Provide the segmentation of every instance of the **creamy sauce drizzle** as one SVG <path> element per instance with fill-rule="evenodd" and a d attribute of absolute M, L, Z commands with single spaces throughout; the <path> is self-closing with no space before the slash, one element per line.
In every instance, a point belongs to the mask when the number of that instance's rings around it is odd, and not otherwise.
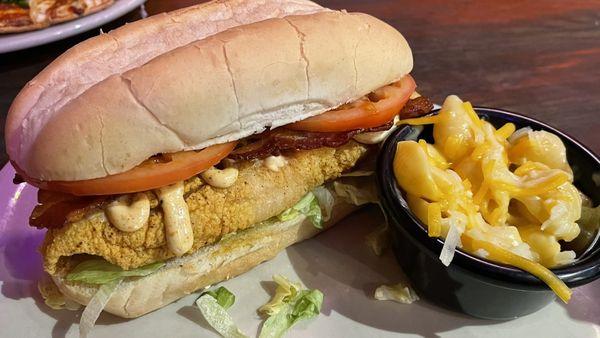
<path fill-rule="evenodd" d="M 156 192 L 161 203 L 163 211 L 167 244 L 170 250 L 177 256 L 181 256 L 187 252 L 192 248 L 194 239 L 193 234 L 188 207 L 184 199 L 184 182 L 178 182 L 178 183 L 157 189 Z"/>
<path fill-rule="evenodd" d="M 148 221 L 150 210 L 150 201 L 145 193 L 136 193 L 129 204 L 129 200 L 130 196 L 126 195 L 120 197 L 116 200 L 110 203 L 105 209 L 106 215 L 110 223 L 118 229 L 125 232 L 133 232 L 143 227 Z"/>
<path fill-rule="evenodd" d="M 268 169 L 272 171 L 277 172 L 283 167 L 287 164 L 285 157 L 281 156 L 270 156 L 264 159 L 264 164 Z"/>
<path fill-rule="evenodd" d="M 214 187 L 219 188 L 227 188 L 231 186 L 235 183 L 237 179 L 239 174 L 238 169 L 231 167 L 222 170 L 212 167 L 207 170 L 201 173 L 200 175 L 205 182 Z"/>

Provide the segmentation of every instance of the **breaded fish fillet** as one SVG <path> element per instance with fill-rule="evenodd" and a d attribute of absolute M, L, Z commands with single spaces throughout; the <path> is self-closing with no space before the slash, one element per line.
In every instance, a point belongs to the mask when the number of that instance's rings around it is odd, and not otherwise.
<path fill-rule="evenodd" d="M 201 247 L 218 241 L 223 235 L 245 229 L 276 215 L 291 207 L 309 191 L 329 180 L 339 177 L 341 173 L 353 167 L 356 163 L 367 151 L 366 146 L 352 142 L 338 148 L 321 148 L 313 150 L 295 152 L 286 156 L 288 163 L 277 172 L 270 170 L 255 160 L 238 163 L 239 176 L 235 184 L 229 188 L 221 189 L 205 184 L 196 176 L 185 183 L 185 199 L 188 205 L 194 234 L 194 244 L 190 252 L 194 252 Z M 48 231 L 41 249 L 44 259 L 44 267 L 47 272 L 54 274 L 66 258 L 78 254 L 87 254 L 100 256 L 124 269 L 130 269 L 174 257 L 173 253 L 167 248 L 162 211 L 152 193 L 152 208 L 148 224 L 134 232 L 122 232 L 108 222 L 102 209 L 95 209 L 79 220 Z"/>

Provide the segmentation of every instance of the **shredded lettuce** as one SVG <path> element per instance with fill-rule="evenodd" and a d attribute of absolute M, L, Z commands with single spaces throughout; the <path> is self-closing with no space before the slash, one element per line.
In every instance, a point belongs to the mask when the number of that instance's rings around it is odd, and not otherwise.
<path fill-rule="evenodd" d="M 305 289 L 300 283 L 293 283 L 283 276 L 277 275 L 273 277 L 277 285 L 276 293 L 270 301 L 258 310 L 269 317 L 263 323 L 259 338 L 282 337 L 287 330 L 299 321 L 317 316 L 320 312 L 323 301 L 323 294 L 318 290 Z M 243 338 L 247 337 L 235 324 L 233 319 L 226 310 L 235 303 L 235 296 L 224 287 L 203 293 L 197 300 L 196 304 L 204 317 L 211 327 L 223 337 L 228 338 Z"/>
<path fill-rule="evenodd" d="M 299 283 L 293 283 L 283 276 L 277 275 L 272 278 L 277 284 L 276 293 L 271 301 L 258 310 L 270 316 L 263 324 L 259 337 L 262 338 L 275 338 L 282 337 L 286 331 L 299 321 L 317 316 L 320 312 L 324 296 L 319 290 L 313 290 L 303 289 Z"/>
<path fill-rule="evenodd" d="M 110 263 L 103 259 L 91 259 L 82 262 L 75 267 L 66 277 L 66 280 L 71 281 L 83 282 L 90 284 L 104 284 L 120 280 L 126 277 L 139 277 L 146 276 L 156 271 L 165 265 L 165 262 L 160 262 L 149 264 L 139 268 L 130 270 L 124 270 L 118 266 Z"/>
<path fill-rule="evenodd" d="M 79 333 L 80 338 L 86 338 L 95 325 L 96 321 L 113 294 L 122 282 L 123 278 L 117 278 L 106 283 L 100 286 L 95 294 L 90 300 L 82 313 L 79 326 Z"/>
<path fill-rule="evenodd" d="M 316 228 L 320 229 L 322 228 L 323 220 L 321 208 L 319 202 L 314 193 L 309 192 L 294 206 L 286 210 L 276 217 L 281 221 L 285 221 L 292 220 L 302 215 L 306 216 L 312 223 Z"/>
<path fill-rule="evenodd" d="M 209 293 L 205 293 L 196 300 L 196 304 L 204 317 L 214 330 L 218 332 L 223 338 L 247 338 L 248 336 L 243 333 L 234 323 L 233 319 L 223 306 L 219 304 L 217 299 Z"/>
<path fill-rule="evenodd" d="M 261 312 L 269 316 L 273 315 L 279 312 L 288 300 L 296 297 L 298 293 L 302 288 L 302 285 L 299 283 L 295 283 L 291 282 L 283 276 L 279 275 L 274 275 L 273 279 L 277 285 L 274 297 L 270 301 L 259 308 L 259 312 Z"/>
<path fill-rule="evenodd" d="M 373 179 L 366 179 L 363 177 L 347 177 L 333 182 L 333 187 L 336 194 L 347 202 L 358 206 L 369 203 L 378 203 L 379 201 L 375 184 Z"/>
<path fill-rule="evenodd" d="M 334 193 L 349 203 L 359 206 L 368 203 L 378 203 L 377 192 L 372 180 L 364 180 L 368 173 L 359 173 L 358 175 L 347 177 L 334 182 L 330 188 L 323 186 L 317 187 L 313 191 L 308 193 L 292 207 L 286 210 L 279 215 L 275 217 L 263 222 L 263 224 L 270 224 L 277 221 L 287 221 L 295 219 L 301 215 L 306 216 L 316 228 L 321 229 L 324 222 L 330 219 L 335 202 Z"/>
<path fill-rule="evenodd" d="M 323 186 L 319 186 L 312 191 L 315 196 L 322 212 L 322 217 L 323 221 L 327 221 L 331 218 L 333 209 L 335 202 L 335 198 L 330 190 Z"/>
<path fill-rule="evenodd" d="M 215 290 L 210 290 L 202 294 L 203 295 L 207 294 L 215 298 L 218 304 L 225 309 L 229 309 L 235 302 L 235 295 L 229 291 L 229 290 L 222 286 Z"/>
<path fill-rule="evenodd" d="M 419 299 L 419 298 L 413 289 L 406 283 L 401 282 L 394 285 L 383 285 L 377 288 L 373 297 L 378 300 L 390 300 L 406 304 L 410 304 Z"/>
<path fill-rule="evenodd" d="M 126 277 L 140 277 L 148 275 L 156 271 L 165 264 L 161 262 L 151 264 L 132 270 L 126 271 L 115 265 L 110 263 L 103 259 L 90 259 L 80 263 L 66 276 L 66 280 L 86 283 L 91 284 L 100 285 L 98 289 L 85 308 L 81 316 L 79 328 L 80 337 L 85 338 L 90 333 L 94 326 L 97 319 L 110 299 L 112 295 Z"/>

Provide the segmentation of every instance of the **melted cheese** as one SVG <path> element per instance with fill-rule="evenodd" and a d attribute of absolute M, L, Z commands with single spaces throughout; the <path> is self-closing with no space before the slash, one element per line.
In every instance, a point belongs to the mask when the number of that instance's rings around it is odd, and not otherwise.
<path fill-rule="evenodd" d="M 430 236 L 445 238 L 445 253 L 439 258 L 449 261 L 457 245 L 469 252 L 524 269 L 544 280 L 566 302 L 571 292 L 545 267 L 552 267 L 572 261 L 576 257 L 573 251 L 561 251 L 559 240 L 571 241 L 581 232 L 577 223 L 581 213 L 581 195 L 572 183 L 572 172 L 567 162 L 565 148 L 558 136 L 542 131 L 519 131 L 515 136 L 515 126 L 510 122 L 496 130 L 490 123 L 479 119 L 470 103 L 465 103 L 455 96 L 448 96 L 438 115 L 401 121 L 412 125 L 433 124 L 434 144 L 428 144 L 423 140 L 398 142 L 394 162 L 394 171 L 398 184 L 407 192 L 407 201 L 414 214 L 427 225 Z"/>
<path fill-rule="evenodd" d="M 162 207 L 165 226 L 166 241 L 169 248 L 176 256 L 181 256 L 191 249 L 194 241 L 193 232 L 188 207 L 184 199 L 184 185 L 182 181 L 178 183 L 157 189 L 156 192 Z"/>

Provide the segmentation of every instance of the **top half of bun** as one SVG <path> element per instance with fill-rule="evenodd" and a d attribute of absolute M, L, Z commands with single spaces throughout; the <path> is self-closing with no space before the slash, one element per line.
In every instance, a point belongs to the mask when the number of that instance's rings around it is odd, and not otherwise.
<path fill-rule="evenodd" d="M 49 66 L 25 87 L 15 100 L 10 110 L 5 133 L 8 153 L 12 161 L 30 177 L 43 180 L 83 180 L 119 173 L 130 169 L 154 154 L 202 148 L 215 144 L 238 139 L 271 127 L 283 125 L 315 115 L 343 104 L 399 79 L 412 70 L 412 53 L 403 36 L 384 22 L 365 14 L 326 10 L 308 1 L 265 0 L 261 1 L 219 1 L 149 18 L 86 41 L 72 48 Z"/>

